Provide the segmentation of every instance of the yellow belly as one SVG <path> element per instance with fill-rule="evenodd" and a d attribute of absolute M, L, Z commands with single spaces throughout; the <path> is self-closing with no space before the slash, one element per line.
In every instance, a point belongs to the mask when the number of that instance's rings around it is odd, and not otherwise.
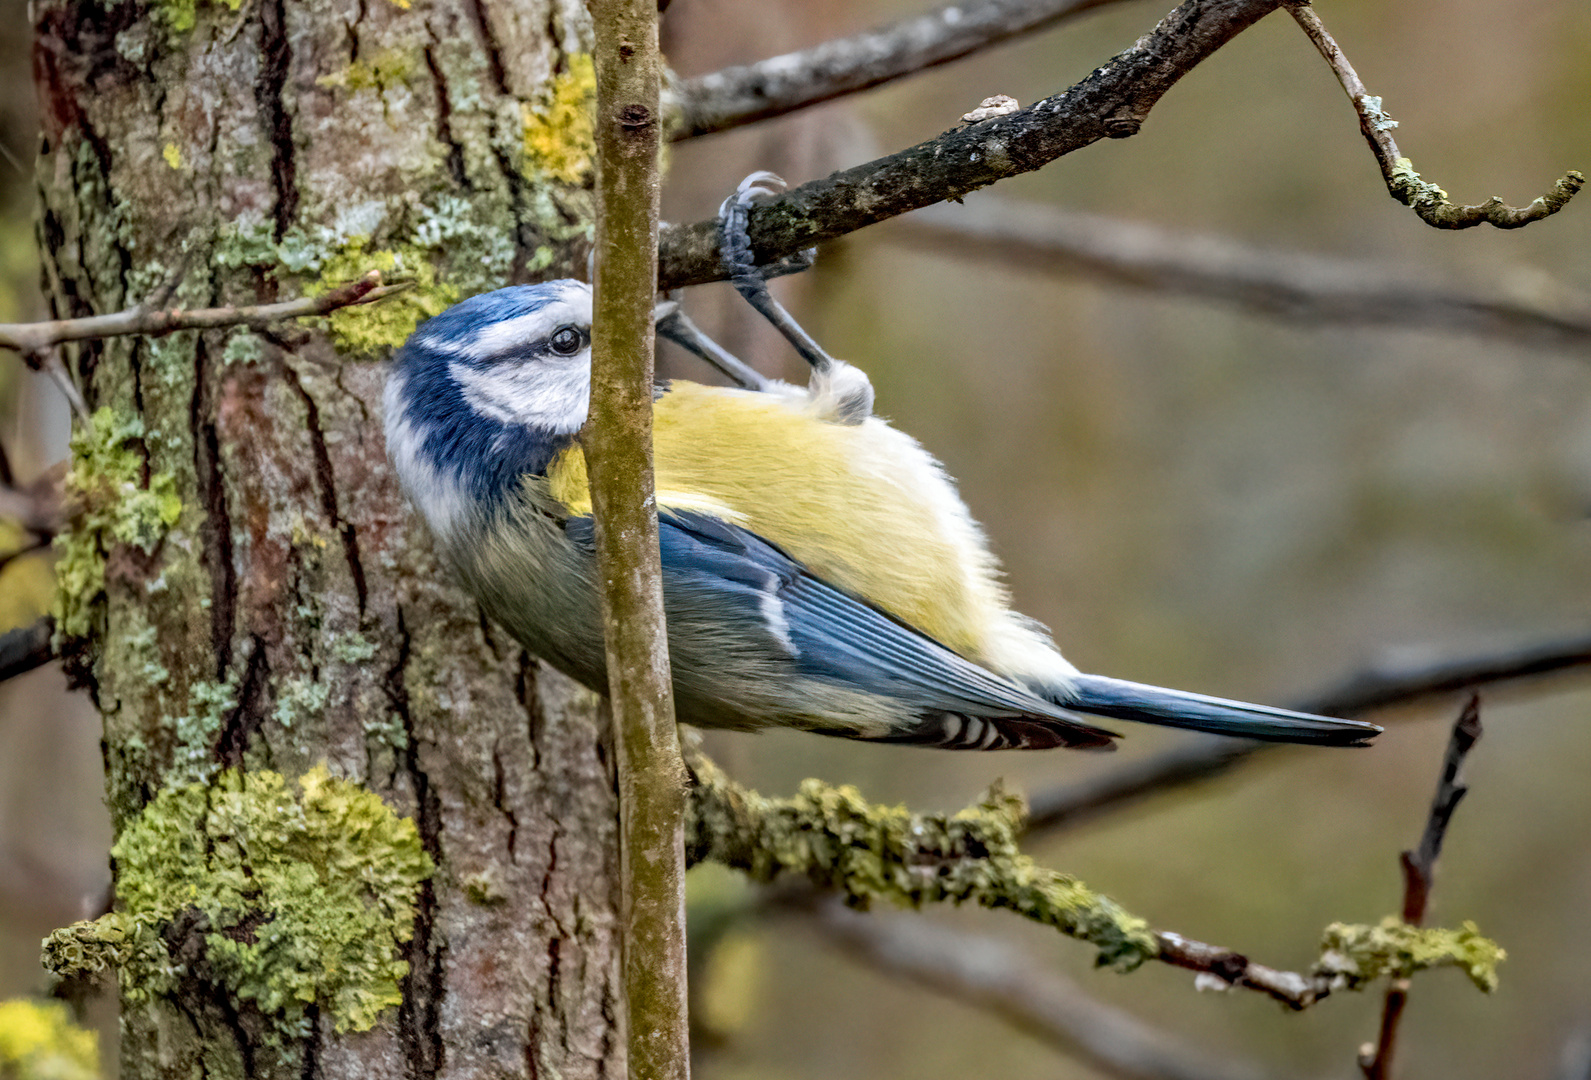
<path fill-rule="evenodd" d="M 660 508 L 703 511 L 744 527 L 775 543 L 817 575 L 867 599 L 971 659 L 983 656 L 990 626 L 1006 617 L 1006 597 L 982 536 L 937 463 L 910 438 L 876 417 L 854 426 L 817 419 L 802 396 L 750 392 L 677 381 L 656 403 L 654 436 L 657 501 Z M 591 512 L 583 452 L 576 446 L 554 461 L 547 472 L 551 492 L 575 515 Z"/>

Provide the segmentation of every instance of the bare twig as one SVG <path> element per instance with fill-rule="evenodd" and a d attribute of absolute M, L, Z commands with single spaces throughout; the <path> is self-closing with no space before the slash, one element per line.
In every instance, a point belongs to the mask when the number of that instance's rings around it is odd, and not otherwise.
<path fill-rule="evenodd" d="M 821 900 L 808 889 L 800 908 L 811 913 L 811 923 L 848 957 L 983 1010 L 1098 1069 L 1103 1074 L 1128 1080 L 1255 1080 L 1265 1074 L 1257 1065 L 1245 1061 L 1216 1059 L 1125 1012 L 1090 998 L 1079 985 L 996 939 L 953 930 L 926 919 L 855 913 L 831 898 Z"/>
<path fill-rule="evenodd" d="M 28 626 L 11 630 L 0 636 L 0 682 L 49 663 L 54 657 L 51 643 L 54 630 L 54 619 L 45 617 Z"/>
<path fill-rule="evenodd" d="M 1353 717 L 1375 709 L 1409 704 L 1470 688 L 1532 678 L 1591 665 L 1591 632 L 1513 650 L 1398 669 L 1372 669 L 1355 674 L 1337 686 L 1294 704 L 1299 710 L 1327 715 Z M 1150 758 L 1120 767 L 1082 781 L 1041 792 L 1030 799 L 1029 833 L 1075 825 L 1134 800 L 1217 776 L 1271 744 L 1200 736 Z"/>
<path fill-rule="evenodd" d="M 917 146 L 801 186 L 761 206 L 751 213 L 750 230 L 756 262 L 766 263 L 908 211 L 962 196 L 1002 179 L 1037 169 L 1064 155 L 1105 138 L 1123 138 L 1136 134 L 1157 101 L 1185 74 L 1263 16 L 1278 8 L 1283 0 L 1185 0 L 1147 35 L 1068 90 L 1021 110 L 949 132 Z M 659 278 L 663 290 L 724 279 L 717 219 L 668 228 L 662 236 Z"/>
<path fill-rule="evenodd" d="M 660 85 L 662 70 L 655 0 L 593 0 L 596 162 L 594 294 L 591 351 L 590 417 L 581 435 L 590 480 L 620 809 L 621 955 L 629 1075 L 650 1080 L 685 1080 L 689 1075 L 683 836 L 686 808 L 664 618 L 658 524 L 652 467 L 653 321 L 659 203 Z"/>
<path fill-rule="evenodd" d="M 1371 262 L 1257 248 L 1225 238 L 1178 232 L 1160 227 L 1038 205 L 1017 204 L 979 195 L 962 206 L 932 205 L 890 224 L 887 236 L 929 249 L 1047 272 L 1087 274 L 1088 278 L 1208 299 L 1266 315 L 1300 322 L 1401 327 L 1473 336 L 1538 347 L 1591 350 L 1591 302 L 1578 312 L 1557 312 L 1535 304 L 1421 280 L 1417 272 Z"/>
<path fill-rule="evenodd" d="M 1403 921 L 1412 926 L 1423 925 L 1434 878 L 1435 867 L 1452 815 L 1467 792 L 1467 786 L 1459 781 L 1459 773 L 1468 754 L 1482 734 L 1478 696 L 1472 694 L 1453 727 L 1436 790 L 1419 845 L 1400 854 L 1400 865 L 1404 881 Z M 1384 1080 L 1390 1073 L 1397 1043 L 1397 1036 L 1409 989 L 1409 979 L 1401 978 L 1392 981 L 1386 993 L 1377 1041 L 1362 1048 L 1359 1057 L 1359 1065 L 1366 1080 Z"/>
<path fill-rule="evenodd" d="M 955 4 L 878 29 L 743 66 L 738 66 L 686 80 L 676 92 L 680 113 L 671 137 L 685 139 L 749 124 L 877 86 L 1050 26 L 1088 10 L 1118 0 L 987 0 L 974 4 Z"/>
<path fill-rule="evenodd" d="M 1436 228 L 1461 229 L 1487 223 L 1502 229 L 1518 228 L 1556 213 L 1584 186 L 1585 178 L 1579 171 L 1570 171 L 1557 181 L 1553 189 L 1521 209 L 1508 205 L 1495 195 L 1480 205 L 1461 205 L 1451 202 L 1444 190 L 1420 177 L 1409 159 L 1401 154 L 1390 131 L 1399 125 L 1382 109 L 1382 99 L 1369 94 L 1338 44 L 1333 40 L 1307 0 L 1286 0 L 1286 7 L 1332 69 L 1357 112 L 1362 133 L 1372 149 L 1392 197 L 1411 207 L 1424 222 Z"/>
<path fill-rule="evenodd" d="M 374 302 L 409 287 L 408 283 L 382 285 L 379 271 L 372 271 L 362 279 L 338 286 L 320 295 L 272 304 L 187 310 L 179 308 L 150 310 L 134 308 L 106 315 L 18 324 L 0 324 L 0 348 L 15 350 L 27 356 L 40 354 L 53 346 L 66 342 L 135 334 L 157 336 L 184 330 L 208 330 L 240 325 L 258 327 L 289 318 L 325 315 L 343 307 Z"/>

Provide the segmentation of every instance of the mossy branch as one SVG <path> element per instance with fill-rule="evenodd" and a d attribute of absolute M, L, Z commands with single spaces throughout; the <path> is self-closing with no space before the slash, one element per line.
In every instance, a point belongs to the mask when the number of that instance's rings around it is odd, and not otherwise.
<path fill-rule="evenodd" d="M 1502 950 L 1467 922 L 1460 930 L 1420 929 L 1392 918 L 1376 927 L 1335 923 L 1324 932 L 1319 961 L 1307 974 L 1269 968 L 1231 950 L 1150 928 L 1147 922 L 1069 875 L 1040 866 L 1017 846 L 1026 815 L 1024 801 L 997 782 L 977 805 L 953 814 L 922 814 L 868 803 L 856 790 L 807 779 L 793 798 L 772 799 L 737 785 L 693 746 L 685 757 L 694 782 L 686 832 L 687 862 L 715 862 L 741 871 L 760 883 L 796 876 L 860 909 L 881 898 L 904 908 L 946 902 L 1009 910 L 1097 948 L 1096 964 L 1130 972 L 1151 959 L 1198 972 L 1200 989 L 1252 988 L 1300 1010 L 1342 989 L 1358 990 L 1385 976 L 1400 978 L 1431 967 L 1458 966 L 1483 990 L 1494 989 Z"/>
<path fill-rule="evenodd" d="M 1500 229 L 1518 228 L 1556 213 L 1586 184 L 1584 174 L 1571 170 L 1558 180 L 1551 190 L 1523 207 L 1510 206 L 1496 195 L 1480 204 L 1465 205 L 1452 202 L 1445 190 L 1419 176 L 1408 157 L 1402 154 L 1390 132 L 1399 125 L 1384 111 L 1381 97 L 1370 95 L 1346 56 L 1306 0 L 1285 0 L 1285 6 L 1330 66 L 1359 116 L 1361 130 L 1377 160 L 1391 196 L 1414 210 L 1431 227 L 1458 230 L 1488 223 Z"/>

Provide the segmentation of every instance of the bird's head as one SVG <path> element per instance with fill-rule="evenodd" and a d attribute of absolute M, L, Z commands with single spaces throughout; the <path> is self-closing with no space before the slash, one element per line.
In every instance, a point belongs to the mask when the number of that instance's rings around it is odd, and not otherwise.
<path fill-rule="evenodd" d="M 489 506 L 511 491 L 521 476 L 543 473 L 552 459 L 570 445 L 587 418 L 590 383 L 591 288 L 582 282 L 564 280 L 502 289 L 467 299 L 421 325 L 394 356 L 385 393 L 387 450 L 405 489 L 442 535 L 467 511 Z"/>

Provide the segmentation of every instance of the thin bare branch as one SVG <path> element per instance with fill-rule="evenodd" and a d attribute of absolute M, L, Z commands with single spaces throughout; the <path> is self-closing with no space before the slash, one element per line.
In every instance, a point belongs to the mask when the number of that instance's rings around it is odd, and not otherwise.
<path fill-rule="evenodd" d="M 1461 205 L 1451 202 L 1446 191 L 1424 179 L 1413 168 L 1411 160 L 1401 154 L 1390 132 L 1399 125 L 1383 110 L 1381 97 L 1370 95 L 1338 44 L 1334 41 L 1307 0 L 1286 0 L 1286 7 L 1332 69 L 1358 114 L 1362 133 L 1372 149 L 1392 197 L 1411 207 L 1422 220 L 1435 228 L 1462 229 L 1488 223 L 1500 229 L 1518 228 L 1556 213 L 1584 186 L 1585 178 L 1579 171 L 1570 171 L 1559 179 L 1552 190 L 1521 208 L 1508 205 L 1495 196 L 1478 205 Z"/>
<path fill-rule="evenodd" d="M 689 1080 L 689 1059 L 683 837 L 686 804 L 669 664 L 652 462 L 654 355 L 653 317 L 660 187 L 661 74 L 656 0 L 592 0 L 596 111 L 595 247 L 589 420 L 581 432 L 592 502 L 620 816 L 622 959 L 628 1075 L 649 1080 Z"/>
<path fill-rule="evenodd" d="M 891 976 L 904 979 L 987 1012 L 1109 1076 L 1130 1080 L 1259 1080 L 1265 1072 L 1252 1062 L 1217 1058 L 1086 994 L 1079 985 L 997 939 L 960 932 L 920 917 L 897 917 L 853 912 L 831 898 L 820 901 L 809 891 L 802 908 L 811 913 L 811 924 L 846 955 Z"/>
<path fill-rule="evenodd" d="M 0 635 L 0 682 L 49 663 L 54 657 L 52 642 L 54 627 L 53 618 L 45 617 L 28 626 L 17 628 Z"/>
<path fill-rule="evenodd" d="M 343 307 L 374 302 L 410 287 L 408 283 L 382 285 L 379 272 L 373 270 L 362 279 L 335 287 L 320 295 L 272 304 L 187 310 L 179 308 L 150 310 L 134 308 L 111 314 L 72 319 L 16 324 L 0 324 L 0 347 L 33 356 L 64 342 L 137 334 L 157 336 L 184 330 L 208 330 L 240 325 L 259 327 L 290 318 L 325 315 Z"/>
<path fill-rule="evenodd" d="M 1436 790 L 1419 845 L 1400 854 L 1400 865 L 1405 885 L 1402 920 L 1413 927 L 1423 925 L 1434 880 L 1435 868 L 1452 815 L 1469 788 L 1458 780 L 1464 761 L 1482 734 L 1478 696 L 1472 694 L 1453 726 Z M 1409 979 L 1392 980 L 1385 995 L 1381 1021 L 1376 1042 L 1361 1049 L 1358 1063 L 1366 1080 L 1385 1080 L 1391 1073 L 1401 1019 L 1407 1003 Z"/>
<path fill-rule="evenodd" d="M 871 31 L 750 64 L 721 70 L 684 81 L 677 89 L 678 116 L 671 138 L 685 139 L 746 125 L 887 83 L 1053 25 L 1081 13 L 1119 0 L 987 0 L 974 4 L 954 4 Z"/>
<path fill-rule="evenodd" d="M 1303 711 L 1350 718 L 1377 709 L 1414 703 L 1470 688 L 1535 678 L 1591 665 L 1591 633 L 1584 633 L 1503 652 L 1399 668 L 1373 668 L 1357 673 L 1331 689 L 1302 699 L 1293 706 Z M 1218 776 L 1271 744 L 1199 735 L 1150 758 L 1116 768 L 1093 777 L 1036 794 L 1030 799 L 1029 834 L 1069 827 L 1142 798 Z"/>
<path fill-rule="evenodd" d="M 1035 170 L 1064 155 L 1105 138 L 1125 138 L 1137 133 L 1153 106 L 1185 74 L 1241 32 L 1280 5 L 1283 0 L 1186 0 L 1146 35 L 1068 90 L 1021 110 L 954 130 L 918 146 L 800 186 L 757 208 L 751 215 L 750 230 L 756 262 L 766 263 L 905 212 L 962 196 L 1006 178 Z M 717 219 L 667 228 L 661 242 L 659 281 L 663 290 L 724 279 Z"/>
<path fill-rule="evenodd" d="M 1225 238 L 1181 232 L 1079 212 L 977 196 L 962 206 L 936 205 L 907 215 L 888 227 L 886 237 L 936 251 L 1053 273 L 1086 274 L 1088 278 L 1211 300 L 1272 317 L 1301 322 L 1399 327 L 1473 336 L 1535 347 L 1591 350 L 1591 297 L 1579 311 L 1557 311 L 1518 299 L 1480 293 L 1421 278 L 1421 272 L 1374 262 L 1258 248 Z"/>

